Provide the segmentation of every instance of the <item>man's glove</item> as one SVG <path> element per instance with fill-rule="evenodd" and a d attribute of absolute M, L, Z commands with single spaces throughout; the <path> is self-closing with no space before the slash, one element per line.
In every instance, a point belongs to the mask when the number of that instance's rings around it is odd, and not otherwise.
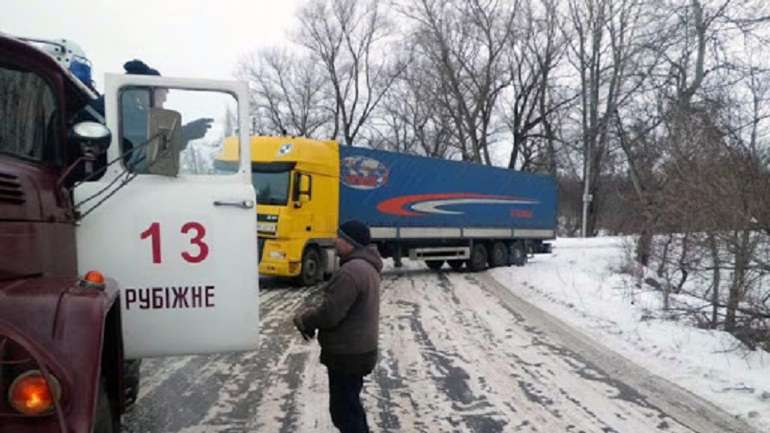
<path fill-rule="evenodd" d="M 302 336 L 305 341 L 309 341 L 315 337 L 315 329 L 310 330 L 306 328 L 301 318 L 301 313 L 296 313 L 293 318 L 293 322 L 295 326 Z"/>
<path fill-rule="evenodd" d="M 190 122 L 182 126 L 182 130 L 181 131 L 182 137 L 185 142 L 201 138 L 205 136 L 213 121 L 213 119 L 209 118 L 200 118 Z"/>

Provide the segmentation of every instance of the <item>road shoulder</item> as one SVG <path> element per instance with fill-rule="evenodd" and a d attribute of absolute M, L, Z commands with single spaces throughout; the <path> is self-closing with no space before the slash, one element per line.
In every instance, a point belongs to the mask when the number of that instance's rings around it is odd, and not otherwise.
<path fill-rule="evenodd" d="M 605 377 L 620 378 L 612 385 L 631 394 L 638 393 L 647 403 L 655 406 L 691 429 L 703 432 L 746 433 L 759 433 L 743 421 L 733 417 L 717 406 L 637 365 L 567 324 L 515 294 L 487 273 L 477 274 L 480 285 L 500 300 L 502 305 L 515 314 L 523 315 L 530 324 L 549 334 L 552 338 L 560 340 L 572 353 L 565 354 L 583 362 L 604 373 Z M 638 398 L 639 396 L 627 395 L 620 398 Z"/>

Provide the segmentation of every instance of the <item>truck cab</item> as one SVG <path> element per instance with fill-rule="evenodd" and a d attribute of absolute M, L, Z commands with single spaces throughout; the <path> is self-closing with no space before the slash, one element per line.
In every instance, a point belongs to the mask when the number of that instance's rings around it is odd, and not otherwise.
<path fill-rule="evenodd" d="M 211 157 L 228 135 L 234 143 L 247 141 L 248 97 L 243 83 L 119 75 L 106 76 L 104 123 L 91 121 L 96 95 L 50 55 L 23 40 L 0 34 L 0 236 L 3 248 L 0 254 L 0 425 L 3 432 L 117 432 L 126 404 L 125 360 L 147 357 L 256 349 L 259 328 L 256 224 L 253 217 L 254 190 L 251 186 L 249 146 L 239 151 L 242 159 L 229 173 L 215 175 Z M 187 121 L 197 118 L 212 118 L 206 131 L 191 134 Z M 143 155 L 144 169 L 133 163 L 138 153 Z"/>
<path fill-rule="evenodd" d="M 253 136 L 251 140 L 252 166 L 252 181 L 257 193 L 257 228 L 259 240 L 259 267 L 260 275 L 294 278 L 301 285 L 312 285 L 333 271 L 336 264 L 334 245 L 339 219 L 339 147 L 336 141 L 315 140 L 303 137 Z M 233 146 L 227 145 L 217 161 L 219 168 L 225 168 L 233 164 L 237 156 Z"/>
<path fill-rule="evenodd" d="M 0 36 L 0 193 L 0 235 L 3 247 L 0 258 L 0 420 L 4 431 L 60 431 L 60 417 L 67 413 L 68 425 L 76 431 L 87 431 L 94 416 L 97 399 L 77 399 L 79 395 L 105 394 L 113 412 L 120 412 L 124 406 L 121 374 L 123 354 L 118 286 L 113 280 L 102 281 L 98 288 L 86 288 L 78 274 L 76 255 L 76 215 L 67 187 L 73 184 L 65 176 L 67 169 L 82 156 L 81 144 L 70 135 L 72 123 L 80 111 L 95 95 L 62 70 L 54 60 L 20 40 Z M 49 393 L 32 392 L 42 380 L 50 384 Z"/>

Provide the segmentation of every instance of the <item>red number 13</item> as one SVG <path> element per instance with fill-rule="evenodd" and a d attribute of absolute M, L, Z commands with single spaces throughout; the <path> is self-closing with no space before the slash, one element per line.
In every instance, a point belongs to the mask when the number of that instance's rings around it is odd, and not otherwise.
<path fill-rule="evenodd" d="M 209 246 L 204 241 L 206 230 L 204 226 L 197 222 L 188 222 L 182 226 L 181 233 L 186 234 L 191 231 L 195 232 L 194 236 L 190 239 L 190 243 L 198 248 L 198 253 L 194 255 L 186 251 L 181 253 L 182 258 L 189 263 L 199 263 L 205 260 L 209 254 Z M 140 238 L 143 240 L 151 237 L 152 259 L 153 263 L 159 264 L 162 263 L 161 244 L 161 232 L 160 223 L 154 221 L 148 229 L 141 233 Z"/>

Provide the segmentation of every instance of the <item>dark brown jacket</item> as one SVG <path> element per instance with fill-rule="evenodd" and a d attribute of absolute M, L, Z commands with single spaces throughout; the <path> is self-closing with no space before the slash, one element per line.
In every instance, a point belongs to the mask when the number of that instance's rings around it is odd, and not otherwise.
<path fill-rule="evenodd" d="M 342 260 L 341 267 L 324 288 L 324 297 L 321 305 L 303 314 L 301 319 L 304 326 L 310 330 L 319 329 L 318 339 L 322 349 L 321 362 L 332 370 L 339 370 L 364 375 L 370 373 L 376 363 L 378 342 L 379 306 L 380 295 L 379 290 L 382 261 L 375 246 L 356 250 Z"/>

